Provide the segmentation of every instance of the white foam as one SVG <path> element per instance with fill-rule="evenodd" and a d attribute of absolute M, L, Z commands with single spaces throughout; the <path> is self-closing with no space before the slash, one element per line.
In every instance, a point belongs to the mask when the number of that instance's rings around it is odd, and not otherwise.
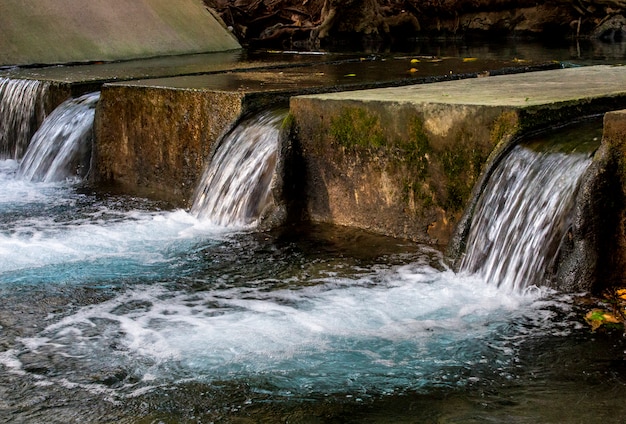
<path fill-rule="evenodd" d="M 0 274 L 18 270 L 33 270 L 51 265 L 84 262 L 113 261 L 117 260 L 141 264 L 154 264 L 167 262 L 172 251 L 184 251 L 187 241 L 208 238 L 221 239 L 223 231 L 198 220 L 184 211 L 165 212 L 155 213 L 142 211 L 120 212 L 104 209 L 98 212 L 109 217 L 104 219 L 96 215 L 78 218 L 74 221 L 58 221 L 50 217 L 36 216 L 8 224 L 9 228 L 0 233 Z"/>
<path fill-rule="evenodd" d="M 26 374 L 22 367 L 21 363 L 17 357 L 18 352 L 14 349 L 10 349 L 0 353 L 0 365 L 4 366 L 6 369 L 15 374 L 22 375 Z"/>
<path fill-rule="evenodd" d="M 211 380 L 264 375 L 269 378 L 295 374 L 308 381 L 307 386 L 315 389 L 348 377 L 350 373 L 382 379 L 387 374 L 409 379 L 435 372 L 442 367 L 478 363 L 481 359 L 482 341 L 496 335 L 512 321 L 528 312 L 537 296 L 506 293 L 479 280 L 431 270 L 398 268 L 391 270 L 381 270 L 361 279 L 330 279 L 324 284 L 296 289 L 267 290 L 266 286 L 257 290 L 253 281 L 245 288 L 188 293 L 172 292 L 162 286 L 137 287 L 101 304 L 88 306 L 46 328 L 42 333 L 48 347 L 53 346 L 69 354 L 78 348 L 82 355 L 104 358 L 130 366 L 148 382 L 190 379 Z M 490 342 L 500 350 L 504 362 L 515 354 L 511 347 Z M 108 348 L 113 338 L 119 347 L 115 352 Z M 42 348 L 40 338 L 34 350 Z"/>

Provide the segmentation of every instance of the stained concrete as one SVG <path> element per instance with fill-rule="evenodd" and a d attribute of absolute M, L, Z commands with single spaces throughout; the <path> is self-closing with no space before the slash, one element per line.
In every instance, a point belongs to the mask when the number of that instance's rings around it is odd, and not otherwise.
<path fill-rule="evenodd" d="M 626 282 L 626 110 L 611 111 L 605 114 L 602 142 L 588 173 L 590 177 L 585 181 L 581 190 L 590 211 L 591 229 L 597 228 L 597 231 L 590 231 L 589 225 L 585 230 L 584 237 L 580 237 L 579 256 L 587 255 L 585 249 L 595 253 L 596 265 L 587 273 L 592 273 L 599 285 L 595 289 L 602 289 L 613 286 L 624 286 Z M 575 281 L 582 279 L 577 273 L 565 276 Z"/>
<path fill-rule="evenodd" d="M 292 97 L 290 104 L 293 124 L 293 148 L 303 163 L 303 213 L 313 220 L 357 227 L 381 233 L 434 244 L 447 245 L 489 163 L 497 158 L 515 138 L 525 133 L 572 120 L 578 117 L 620 108 L 626 106 L 626 67 L 594 66 L 391 88 Z"/>
<path fill-rule="evenodd" d="M 95 139 L 91 178 L 95 184 L 115 186 L 124 192 L 168 200 L 179 207 L 190 207 L 195 187 L 210 158 L 216 142 L 244 115 L 269 107 L 286 106 L 290 97 L 299 94 L 354 89 L 369 87 L 472 77 L 489 72 L 517 72 L 554 65 L 533 64 L 514 61 L 465 61 L 461 58 L 447 59 L 422 59 L 419 72 L 410 70 L 416 65 L 409 57 L 386 60 L 356 59 L 288 67 L 278 66 L 229 72 L 146 79 L 104 84 L 96 114 Z"/>
<path fill-rule="evenodd" d="M 213 15 L 200 0 L 179 0 L 175 2 L 167 0 L 3 0 L 0 4 L 0 26 L 2 33 L 0 40 L 0 65 L 52 64 L 76 62 L 111 61 L 170 55 L 225 51 L 239 49 L 240 45 L 234 37 Z"/>

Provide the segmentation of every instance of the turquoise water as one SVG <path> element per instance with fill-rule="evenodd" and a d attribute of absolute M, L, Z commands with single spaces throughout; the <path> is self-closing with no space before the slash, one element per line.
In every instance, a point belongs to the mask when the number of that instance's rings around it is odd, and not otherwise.
<path fill-rule="evenodd" d="M 0 196 L 0 324 L 0 415 L 6 422 L 193 422 L 228 421 L 243 417 L 270 422 L 435 422 L 477 422 L 478 417 L 535 417 L 539 414 L 548 422 L 554 409 L 537 412 L 537 401 L 560 405 L 572 396 L 580 396 L 577 406 L 591 418 L 598 385 L 609 392 L 622 388 L 622 370 L 601 357 L 621 358 L 622 338 L 597 341 L 584 326 L 572 294 L 559 294 L 533 287 L 521 293 L 502 290 L 471 275 L 458 275 L 446 268 L 441 253 L 431 248 L 342 228 L 324 226 L 288 227 L 269 232 L 217 227 L 180 210 L 170 210 L 144 199 L 100 195 L 72 182 L 47 183 L 23 181 L 16 177 L 17 161 L 7 160 L 0 163 L 0 180 L 4 188 Z"/>
<path fill-rule="evenodd" d="M 582 318 L 590 306 L 575 293 L 560 293 L 534 286 L 519 290 L 484 281 L 480 273 L 456 273 L 447 268 L 443 253 L 433 248 L 339 227 L 320 225 L 287 226 L 264 232 L 240 225 L 218 226 L 199 215 L 148 200 L 94 191 L 78 179 L 56 182 L 28 181 L 19 176 L 19 160 L 4 160 L 0 162 L 0 364 L 0 421 L 61 423 L 296 422 L 381 422 L 458 423 L 489 422 L 622 422 L 626 413 L 624 343 L 621 333 L 591 333 Z"/>

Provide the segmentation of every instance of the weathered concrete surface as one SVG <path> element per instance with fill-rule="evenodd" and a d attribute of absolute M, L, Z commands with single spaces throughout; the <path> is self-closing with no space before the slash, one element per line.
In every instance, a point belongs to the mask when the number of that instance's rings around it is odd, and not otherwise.
<path fill-rule="evenodd" d="M 561 265 L 561 278 L 566 286 L 576 287 L 582 281 L 596 281 L 594 290 L 599 292 L 608 287 L 623 286 L 626 282 L 626 110 L 621 110 L 605 113 L 602 143 L 595 155 L 592 165 L 586 174 L 580 190 L 577 215 L 572 231 L 569 261 Z"/>
<path fill-rule="evenodd" d="M 189 207 L 194 189 L 210 157 L 215 142 L 245 114 L 270 106 L 286 105 L 290 97 L 297 94 L 402 83 L 407 76 L 413 82 L 444 78 L 459 78 L 473 76 L 488 69 L 494 72 L 511 72 L 528 70 L 531 63 L 522 65 L 511 61 L 479 61 L 465 62 L 460 58 L 434 61 L 422 64 L 420 72 L 410 72 L 411 60 L 406 58 L 392 62 L 351 60 L 340 63 L 325 63 L 308 66 L 288 67 L 152 79 L 115 83 L 104 85 L 96 116 L 96 132 L 91 180 L 97 184 L 111 184 L 128 193 L 140 194 L 171 201 L 181 207 Z"/>
<path fill-rule="evenodd" d="M 525 132 L 568 121 L 573 118 L 623 107 L 626 103 L 626 68 L 598 66 L 454 81 L 424 85 L 296 97 L 291 100 L 290 108 L 293 117 L 294 149 L 303 162 L 305 187 L 304 213 L 312 220 L 359 227 L 386 234 L 436 244 L 447 244 L 490 158 L 497 157 L 514 138 Z"/>
<path fill-rule="evenodd" d="M 101 98 L 97 107 L 95 123 L 95 140 L 93 148 L 91 178 L 95 183 L 115 186 L 123 191 L 171 201 L 178 206 L 189 206 L 192 195 L 214 143 L 243 113 L 246 93 L 165 89 L 154 87 L 139 87 L 124 85 L 105 85 L 101 92 Z"/>
<path fill-rule="evenodd" d="M 48 64 L 78 62 L 123 60 L 137 58 L 232 50 L 241 48 L 237 41 L 210 12 L 200 0 L 181 0 L 174 2 L 166 0 L 94 0 L 85 2 L 80 0 L 5 0 L 0 3 L 0 26 L 2 33 L 0 40 L 0 65 Z"/>

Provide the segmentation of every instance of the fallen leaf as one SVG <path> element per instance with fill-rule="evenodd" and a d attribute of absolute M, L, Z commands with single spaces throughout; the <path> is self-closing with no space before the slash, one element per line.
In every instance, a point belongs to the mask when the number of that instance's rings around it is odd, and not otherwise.
<path fill-rule="evenodd" d="M 591 330 L 595 331 L 603 325 L 606 324 L 617 324 L 622 322 L 611 313 L 604 310 L 598 309 L 593 309 L 586 314 L 585 317 L 586 322 L 591 326 Z"/>

